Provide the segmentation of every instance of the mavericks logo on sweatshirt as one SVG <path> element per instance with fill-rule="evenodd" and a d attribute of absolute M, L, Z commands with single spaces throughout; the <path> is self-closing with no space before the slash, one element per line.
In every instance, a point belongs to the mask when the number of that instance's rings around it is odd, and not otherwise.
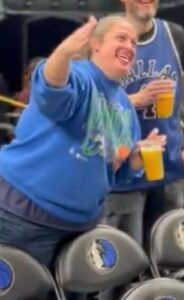
<path fill-rule="evenodd" d="M 130 126 L 131 122 L 131 111 L 127 109 L 123 110 L 122 106 L 112 102 L 108 103 L 104 95 L 100 94 L 96 90 L 93 94 L 91 102 L 91 107 L 89 116 L 85 128 L 87 134 L 81 147 L 83 155 L 88 156 L 100 155 L 106 159 L 106 161 L 111 162 L 114 160 L 114 156 L 117 151 L 120 147 L 124 147 L 127 149 L 131 149 L 132 145 L 132 141 L 131 137 L 132 135 Z M 126 153 L 130 153 L 127 150 Z"/>

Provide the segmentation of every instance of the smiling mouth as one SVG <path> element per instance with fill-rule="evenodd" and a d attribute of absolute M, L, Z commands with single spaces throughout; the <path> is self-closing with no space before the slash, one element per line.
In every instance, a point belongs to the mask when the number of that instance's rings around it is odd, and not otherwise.
<path fill-rule="evenodd" d="M 153 2 L 153 0 L 140 0 L 137 2 L 144 5 L 147 4 L 145 5 L 149 4 L 152 4 Z"/>
<path fill-rule="evenodd" d="M 122 55 L 118 56 L 118 57 L 121 62 L 121 63 L 126 64 L 130 63 L 130 58 L 126 55 Z"/>

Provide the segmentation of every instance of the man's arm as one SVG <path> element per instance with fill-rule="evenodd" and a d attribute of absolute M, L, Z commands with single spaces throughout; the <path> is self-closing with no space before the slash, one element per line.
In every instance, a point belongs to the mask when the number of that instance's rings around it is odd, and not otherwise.
<path fill-rule="evenodd" d="M 180 122 L 181 128 L 184 132 L 184 28 L 176 23 L 168 22 L 168 23 L 172 36 L 174 42 L 177 50 L 180 61 L 180 62 L 182 69 L 182 99 L 180 109 L 181 107 L 180 115 L 181 113 L 181 120 Z"/>
<path fill-rule="evenodd" d="M 168 23 L 172 36 L 173 39 L 178 53 L 179 55 L 181 65 L 183 70 L 184 70 L 184 28 L 182 26 L 172 22 L 168 22 Z"/>

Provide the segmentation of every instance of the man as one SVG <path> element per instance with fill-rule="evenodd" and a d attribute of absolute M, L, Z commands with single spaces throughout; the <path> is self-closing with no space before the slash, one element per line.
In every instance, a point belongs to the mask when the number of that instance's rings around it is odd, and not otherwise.
<path fill-rule="evenodd" d="M 142 131 L 144 138 L 150 130 L 155 127 L 159 128 L 160 132 L 167 135 L 168 139 L 168 144 L 164 156 L 164 162 L 165 176 L 163 180 L 153 182 L 149 182 L 142 178 L 134 181 L 127 187 L 121 185 L 121 180 L 122 176 L 121 171 L 118 172 L 117 179 L 117 184 L 114 190 L 116 192 L 110 196 L 107 205 L 106 215 L 108 223 L 118 227 L 130 234 L 142 245 L 143 214 L 146 200 L 148 200 L 149 210 L 148 220 L 151 221 L 151 225 L 160 214 L 171 209 L 184 207 L 184 183 L 179 181 L 184 175 L 183 156 L 183 138 L 180 131 L 180 107 L 182 99 L 182 70 L 184 66 L 184 32 L 182 28 L 176 24 L 159 20 L 154 18 L 158 9 L 159 4 L 159 0 L 121 0 L 127 15 L 136 25 L 139 37 L 138 42 L 136 60 L 130 74 L 122 79 L 122 86 L 129 95 L 129 97 L 137 111 Z M 156 98 L 159 93 L 172 92 L 174 82 L 175 88 L 175 98 L 173 115 L 170 118 L 160 119 L 156 117 L 155 102 Z M 153 211 L 157 214 L 152 215 Z"/>
<path fill-rule="evenodd" d="M 136 143 L 140 139 L 139 126 L 135 112 L 119 83 L 121 77 L 128 73 L 135 56 L 136 46 L 136 33 L 134 27 L 127 19 L 120 16 L 110 16 L 103 18 L 98 24 L 92 16 L 88 22 L 62 42 L 46 61 L 40 62 L 33 73 L 30 103 L 22 113 L 16 129 L 16 136 L 12 143 L 1 150 L 0 155 L 0 243 L 7 243 L 20 248 L 28 252 L 45 265 L 50 266 L 59 243 L 73 234 L 81 233 L 94 227 L 101 217 L 104 205 L 103 200 L 105 196 L 110 190 L 117 170 L 123 163 L 124 185 L 133 176 L 142 176 L 142 162 L 139 154 L 138 147 L 147 140 L 140 142 L 137 148 Z M 72 62 L 72 58 L 78 53 L 82 52 L 86 47 L 90 47 L 90 60 Z M 153 132 L 151 138 L 164 147 L 166 141 L 165 137 Z M 124 147 L 125 151 L 123 156 L 118 154 L 118 149 Z"/>

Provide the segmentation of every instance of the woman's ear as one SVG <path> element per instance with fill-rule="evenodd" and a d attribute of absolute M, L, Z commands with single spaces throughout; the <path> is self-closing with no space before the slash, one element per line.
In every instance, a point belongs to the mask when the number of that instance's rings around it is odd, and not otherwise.
<path fill-rule="evenodd" d="M 91 54 L 98 53 L 100 48 L 100 45 L 101 43 L 99 39 L 93 37 L 92 39 L 91 37 L 90 43 L 89 47 L 90 45 L 90 52 Z"/>

